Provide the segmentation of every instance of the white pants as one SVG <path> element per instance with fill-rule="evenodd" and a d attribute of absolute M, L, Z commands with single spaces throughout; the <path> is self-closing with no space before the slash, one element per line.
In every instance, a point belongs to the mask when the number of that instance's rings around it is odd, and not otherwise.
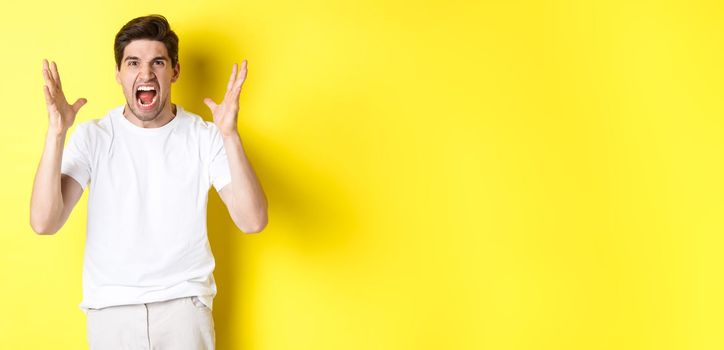
<path fill-rule="evenodd" d="M 141 350 L 165 350 L 169 349 L 210 350 L 215 349 L 215 336 L 213 319 L 211 310 L 202 303 L 198 298 L 194 296 L 153 303 L 116 306 L 99 309 L 90 309 L 87 314 L 87 324 L 88 340 L 91 350 L 113 350 L 118 349 Z"/>

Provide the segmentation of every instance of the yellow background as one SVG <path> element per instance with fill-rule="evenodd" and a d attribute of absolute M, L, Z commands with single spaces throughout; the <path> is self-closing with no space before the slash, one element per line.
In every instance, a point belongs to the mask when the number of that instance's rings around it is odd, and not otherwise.
<path fill-rule="evenodd" d="M 203 97 L 221 98 L 232 63 L 248 58 L 250 71 L 241 96 L 240 134 L 270 201 L 270 224 L 260 235 L 244 235 L 235 229 L 215 191 L 210 191 L 209 235 L 217 261 L 218 294 L 214 307 L 218 349 L 719 349 L 724 347 L 723 219 L 724 207 L 724 136 L 723 108 L 724 10 L 718 1 L 218 1 L 20 2 L 4 5 L 0 17 L 0 71 L 2 194 L 0 217 L 0 347 L 10 349 L 85 349 L 85 317 L 80 310 L 82 253 L 84 245 L 87 192 L 63 229 L 56 236 L 35 236 L 28 223 L 29 199 L 47 122 L 42 90 L 41 59 L 57 60 L 67 96 L 89 98 L 77 120 L 98 118 L 125 100 L 113 77 L 113 36 L 128 19 L 151 13 L 165 14 L 180 37 L 181 79 L 173 88 L 174 101 L 210 119 Z"/>

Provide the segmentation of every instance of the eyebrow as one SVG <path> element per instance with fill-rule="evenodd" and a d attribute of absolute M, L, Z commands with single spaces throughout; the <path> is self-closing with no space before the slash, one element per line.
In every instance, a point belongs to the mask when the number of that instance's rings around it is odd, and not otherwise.
<path fill-rule="evenodd" d="M 150 60 L 152 61 L 161 60 L 166 61 L 170 60 L 167 57 L 163 56 L 157 56 Z M 141 59 L 135 56 L 127 56 L 124 60 L 124 62 L 130 60 L 139 60 Z"/>

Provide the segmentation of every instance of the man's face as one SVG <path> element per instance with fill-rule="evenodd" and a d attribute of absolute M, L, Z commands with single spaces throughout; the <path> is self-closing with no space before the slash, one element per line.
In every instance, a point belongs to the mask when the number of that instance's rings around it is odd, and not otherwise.
<path fill-rule="evenodd" d="M 136 118 L 144 122 L 154 120 L 164 113 L 171 112 L 170 92 L 171 84 L 177 80 L 180 72 L 179 65 L 173 68 L 165 45 L 159 41 L 142 39 L 133 41 L 125 47 L 120 67 L 116 72 L 116 79 L 121 85 L 130 111 Z"/>

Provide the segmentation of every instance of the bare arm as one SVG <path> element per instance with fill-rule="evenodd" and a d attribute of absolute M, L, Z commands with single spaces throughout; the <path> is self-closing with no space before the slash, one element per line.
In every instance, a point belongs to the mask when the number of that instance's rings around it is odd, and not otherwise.
<path fill-rule="evenodd" d="M 247 63 L 244 59 L 237 74 L 237 64 L 233 65 L 224 100 L 219 104 L 208 98 L 204 101 L 213 113 L 214 122 L 218 127 L 222 137 L 229 164 L 231 176 L 231 183 L 224 187 L 219 193 L 237 227 L 246 233 L 254 233 L 262 231 L 268 222 L 267 211 L 268 203 L 262 188 L 245 154 L 240 136 L 237 129 L 237 121 L 239 106 L 239 98 L 242 86 L 247 74 Z"/>
<path fill-rule="evenodd" d="M 238 135 L 224 137 L 224 146 L 228 159 L 232 181 L 219 192 L 221 198 L 227 207 L 232 218 L 238 228 L 246 233 L 256 233 L 262 231 L 267 223 L 267 201 L 265 195 L 252 167 L 247 158 L 243 149 L 240 137 Z"/>
<path fill-rule="evenodd" d="M 48 62 L 43 60 L 43 74 L 45 83 L 44 91 L 48 114 L 48 129 L 45 140 L 45 145 L 35 177 L 30 207 L 30 225 L 37 234 L 54 234 L 62 227 L 82 194 L 82 187 L 76 181 L 60 172 L 64 142 L 68 130 L 73 123 L 78 110 L 86 103 L 86 99 L 79 99 L 72 105 L 68 104 L 63 93 L 57 67 L 54 62 L 49 67 Z"/>

